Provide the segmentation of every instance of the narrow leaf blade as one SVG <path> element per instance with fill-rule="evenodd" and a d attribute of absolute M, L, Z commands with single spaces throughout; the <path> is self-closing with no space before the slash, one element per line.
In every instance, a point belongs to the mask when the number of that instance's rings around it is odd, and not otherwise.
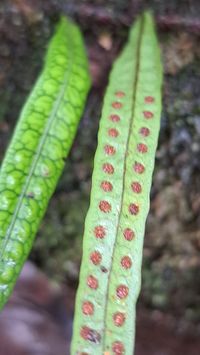
<path fill-rule="evenodd" d="M 75 24 L 63 17 L 60 22 L 50 43 L 43 71 L 40 76 L 22 111 L 20 118 L 0 170 L 0 304 L 0 308 L 4 305 L 14 285 L 23 264 L 31 248 L 34 237 L 47 206 L 49 200 L 56 186 L 59 177 L 64 166 L 64 162 L 74 138 L 79 120 L 83 111 L 85 101 L 90 84 L 87 59 L 81 33 Z"/>
<path fill-rule="evenodd" d="M 152 16 L 147 12 L 139 19 L 131 30 L 129 42 L 114 65 L 105 97 L 98 138 L 98 147 L 95 157 L 90 206 L 85 223 L 85 227 L 82 262 L 79 287 L 77 295 L 74 328 L 74 334 L 72 342 L 72 355 L 81 352 L 100 354 L 132 354 L 134 346 L 135 318 L 135 308 L 141 282 L 141 270 L 142 252 L 145 222 L 149 208 L 149 196 L 160 122 L 161 104 L 161 90 L 162 74 L 159 49 L 155 32 Z"/>

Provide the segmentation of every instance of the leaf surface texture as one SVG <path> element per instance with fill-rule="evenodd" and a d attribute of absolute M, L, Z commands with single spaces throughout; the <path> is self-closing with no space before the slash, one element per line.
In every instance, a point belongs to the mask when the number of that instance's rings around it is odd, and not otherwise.
<path fill-rule="evenodd" d="M 0 170 L 0 307 L 4 305 L 14 285 L 23 264 L 27 257 L 32 245 L 33 240 L 45 211 L 49 200 L 54 191 L 76 132 L 78 123 L 84 108 L 85 101 L 90 84 L 87 59 L 81 34 L 77 26 L 62 16 L 55 33 L 49 45 L 43 70 L 21 113 L 20 118 Z"/>

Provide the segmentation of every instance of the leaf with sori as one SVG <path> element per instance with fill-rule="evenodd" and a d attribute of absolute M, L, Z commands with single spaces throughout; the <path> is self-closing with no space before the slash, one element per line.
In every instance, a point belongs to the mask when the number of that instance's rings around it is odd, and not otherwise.
<path fill-rule="evenodd" d="M 83 247 L 83 258 L 81 267 L 79 288 L 77 294 L 73 336 L 71 350 L 71 354 L 94 354 L 98 355 L 107 354 L 133 354 L 135 330 L 135 313 L 136 303 L 141 286 L 141 267 L 143 242 L 145 223 L 149 207 L 149 197 L 157 143 L 160 124 L 162 71 L 159 48 L 156 36 L 152 15 L 148 11 L 139 18 L 131 29 L 128 43 L 119 57 L 114 63 L 104 101 L 98 137 L 98 146 L 95 157 L 90 206 L 86 219 Z"/>
<path fill-rule="evenodd" d="M 2 307 L 10 294 L 23 264 L 26 259 L 31 248 L 34 237 L 53 191 L 64 166 L 65 160 L 74 138 L 81 115 L 83 111 L 86 98 L 90 85 L 90 79 L 88 71 L 88 64 L 82 37 L 78 27 L 69 20 L 63 17 L 58 25 L 57 29 L 49 45 L 44 68 L 34 88 L 23 109 L 14 134 L 1 167 L 0 176 L 0 307 Z"/>

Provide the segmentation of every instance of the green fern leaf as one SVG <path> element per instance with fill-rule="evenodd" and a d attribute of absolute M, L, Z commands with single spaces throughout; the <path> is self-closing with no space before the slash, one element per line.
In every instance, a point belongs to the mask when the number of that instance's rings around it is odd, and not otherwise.
<path fill-rule="evenodd" d="M 73 141 L 83 109 L 90 83 L 87 59 L 81 33 L 75 24 L 63 17 L 60 22 L 54 35 L 49 45 L 44 68 L 28 100 L 23 109 L 13 137 L 10 144 L 0 170 L 0 308 L 4 305 L 14 285 L 22 266 L 28 255 L 40 222 L 47 207 L 48 202 L 56 186 L 59 177 L 64 167 L 64 162 Z"/>
<path fill-rule="evenodd" d="M 90 207 L 86 218 L 83 247 L 83 257 L 80 275 L 80 282 L 77 296 L 73 338 L 72 343 L 72 354 L 109 355 L 133 354 L 135 326 L 135 313 L 136 303 L 141 285 L 141 267 L 143 242 L 145 222 L 149 208 L 149 197 L 160 122 L 161 106 L 161 92 L 162 72 L 159 49 L 151 14 L 147 12 L 136 22 L 130 33 L 129 42 L 115 63 L 111 73 L 108 87 L 105 96 L 98 138 L 98 147 L 95 157 Z"/>

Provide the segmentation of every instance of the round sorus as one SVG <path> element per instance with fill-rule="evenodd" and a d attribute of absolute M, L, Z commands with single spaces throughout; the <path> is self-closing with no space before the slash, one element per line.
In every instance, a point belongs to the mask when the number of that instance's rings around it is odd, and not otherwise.
<path fill-rule="evenodd" d="M 110 128 L 108 131 L 108 135 L 111 137 L 117 137 L 119 134 L 118 130 L 114 128 Z"/>
<path fill-rule="evenodd" d="M 135 235 L 134 231 L 132 229 L 128 228 L 126 228 L 123 233 L 124 237 L 127 241 L 132 241 Z"/>
<path fill-rule="evenodd" d="M 113 320 L 115 325 L 119 327 L 123 325 L 125 321 L 126 318 L 124 313 L 120 312 L 116 312 L 113 316 Z"/>
<path fill-rule="evenodd" d="M 103 226 L 99 225 L 100 226 L 96 226 L 94 229 L 94 234 L 96 238 L 103 239 L 105 237 L 106 233 L 105 228 Z"/>
<path fill-rule="evenodd" d="M 121 264 L 124 269 L 130 269 L 132 265 L 132 261 L 130 257 L 128 256 L 124 256 L 121 260 Z"/>
<path fill-rule="evenodd" d="M 132 182 L 131 187 L 133 191 L 133 192 L 137 193 L 141 193 L 142 189 L 141 184 L 138 182 Z"/>
<path fill-rule="evenodd" d="M 144 100 L 146 104 L 147 103 L 153 103 L 155 101 L 154 97 L 150 96 L 146 96 Z"/>
<path fill-rule="evenodd" d="M 146 153 L 148 149 L 147 145 L 142 143 L 139 143 L 137 146 L 137 148 L 138 152 L 142 153 Z"/>
<path fill-rule="evenodd" d="M 145 137 L 149 136 L 150 132 L 149 128 L 146 127 L 142 127 L 140 130 L 140 134 L 144 137 Z"/>
<path fill-rule="evenodd" d="M 145 169 L 144 165 L 138 162 L 135 162 L 134 167 L 134 171 L 139 174 L 142 174 L 143 173 Z"/>
<path fill-rule="evenodd" d="M 90 259 L 94 265 L 96 265 L 100 264 L 101 260 L 102 260 L 102 256 L 100 252 L 99 251 L 95 251 L 90 254 Z"/>
<path fill-rule="evenodd" d="M 137 204 L 131 203 L 129 206 L 129 212 L 133 215 L 137 215 L 139 212 L 139 206 Z"/>
<path fill-rule="evenodd" d="M 101 338 L 100 334 L 96 331 L 86 326 L 83 326 L 81 329 L 80 334 L 82 338 L 89 341 L 94 343 L 98 343 L 100 342 Z"/>
<path fill-rule="evenodd" d="M 117 297 L 121 299 L 123 299 L 127 297 L 129 292 L 129 290 L 127 286 L 125 285 L 119 285 L 116 290 Z"/>
<path fill-rule="evenodd" d="M 114 147 L 110 145 L 105 145 L 104 150 L 107 155 L 114 155 L 116 151 Z"/>
<path fill-rule="evenodd" d="M 117 341 L 113 343 L 112 346 L 112 350 L 114 355 L 124 355 L 125 353 L 125 349 L 123 343 L 119 341 Z"/>
<path fill-rule="evenodd" d="M 102 181 L 101 183 L 101 187 L 105 192 L 109 192 L 112 191 L 113 187 L 111 183 L 108 181 Z"/>
<path fill-rule="evenodd" d="M 118 96 L 116 97 L 121 98 L 125 96 L 125 93 L 122 91 L 117 91 L 116 93 L 115 91 L 115 96 Z"/>
<path fill-rule="evenodd" d="M 121 109 L 122 105 L 123 106 L 121 102 L 116 102 L 118 101 L 112 103 L 112 107 L 116 109 Z"/>
<path fill-rule="evenodd" d="M 103 170 L 105 173 L 112 174 L 114 173 L 114 166 L 113 168 L 112 164 L 106 163 L 104 164 L 103 165 Z"/>
<path fill-rule="evenodd" d="M 111 114 L 109 117 L 111 121 L 115 122 L 119 122 L 120 120 L 120 116 L 116 114 Z"/>
<path fill-rule="evenodd" d="M 150 119 L 155 115 L 150 111 L 144 111 L 143 114 L 146 119 Z"/>
<path fill-rule="evenodd" d="M 97 289 L 98 287 L 98 281 L 94 276 L 90 275 L 89 275 L 87 279 L 87 285 L 92 289 Z"/>
<path fill-rule="evenodd" d="M 100 210 L 104 213 L 108 213 L 110 212 L 112 208 L 110 203 L 108 201 L 102 200 L 101 202 L 100 200 L 99 206 Z"/>
<path fill-rule="evenodd" d="M 93 315 L 94 311 L 94 306 L 91 302 L 87 301 L 85 301 L 84 303 L 83 301 L 82 307 L 82 311 L 84 315 Z"/>

